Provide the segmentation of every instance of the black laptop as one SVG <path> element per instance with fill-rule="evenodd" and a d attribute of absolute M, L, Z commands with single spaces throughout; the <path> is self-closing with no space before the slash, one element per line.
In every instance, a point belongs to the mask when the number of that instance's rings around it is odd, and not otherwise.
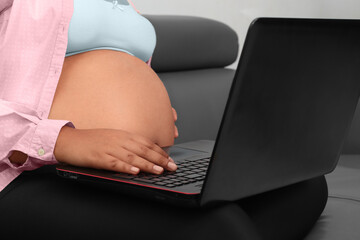
<path fill-rule="evenodd" d="M 165 172 L 161 175 L 142 173 L 134 175 L 84 168 L 60 164 L 56 166 L 59 175 L 72 179 L 98 182 L 128 193 L 169 203 L 187 206 L 208 206 L 227 201 L 232 201 L 309 179 L 329 173 L 335 168 L 354 115 L 360 92 L 360 21 L 356 20 L 265 18 L 258 18 L 251 23 L 232 85 L 216 141 L 202 140 L 174 145 L 169 150 L 170 155 L 179 166 L 176 172 Z"/>

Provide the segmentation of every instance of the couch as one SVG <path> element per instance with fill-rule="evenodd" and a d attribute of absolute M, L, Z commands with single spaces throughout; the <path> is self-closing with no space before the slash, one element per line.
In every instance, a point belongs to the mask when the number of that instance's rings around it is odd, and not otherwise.
<path fill-rule="evenodd" d="M 168 91 L 173 106 L 178 112 L 178 118 L 177 125 L 180 135 L 174 143 L 181 143 L 194 140 L 205 139 L 215 140 L 225 106 L 230 87 L 236 70 L 227 67 L 236 61 L 239 52 L 238 37 L 233 29 L 225 24 L 217 21 L 205 18 L 192 16 L 145 15 L 153 24 L 157 33 L 157 45 L 153 56 L 152 67 L 158 74 Z M 343 151 L 336 169 L 326 176 L 329 193 L 328 202 L 324 211 L 317 223 L 306 238 L 306 240 L 360 239 L 360 107 L 357 108 L 349 136 L 344 146 Z"/>

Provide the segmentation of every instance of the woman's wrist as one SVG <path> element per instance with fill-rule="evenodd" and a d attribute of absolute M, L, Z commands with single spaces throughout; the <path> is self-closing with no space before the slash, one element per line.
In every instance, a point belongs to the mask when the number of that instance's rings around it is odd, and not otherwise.
<path fill-rule="evenodd" d="M 64 152 L 65 144 L 68 144 L 71 139 L 72 139 L 74 130 L 77 130 L 73 128 L 68 126 L 63 126 L 65 127 L 62 127 L 59 133 L 54 149 L 54 155 L 57 161 L 60 162 L 64 162 L 66 158 L 64 155 Z"/>

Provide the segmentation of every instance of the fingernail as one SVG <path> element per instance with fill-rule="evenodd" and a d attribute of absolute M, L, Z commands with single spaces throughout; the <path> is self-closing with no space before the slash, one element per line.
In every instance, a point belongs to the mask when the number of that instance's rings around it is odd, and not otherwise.
<path fill-rule="evenodd" d="M 159 166 L 155 165 L 154 164 L 153 169 L 157 172 L 162 172 L 163 170 L 163 168 Z"/>
<path fill-rule="evenodd" d="M 135 173 L 137 173 L 141 170 L 139 168 L 135 167 L 131 167 L 131 169 L 130 170 Z"/>
<path fill-rule="evenodd" d="M 175 171 L 177 169 L 177 165 L 176 164 L 172 162 L 168 162 L 167 166 L 172 170 Z"/>

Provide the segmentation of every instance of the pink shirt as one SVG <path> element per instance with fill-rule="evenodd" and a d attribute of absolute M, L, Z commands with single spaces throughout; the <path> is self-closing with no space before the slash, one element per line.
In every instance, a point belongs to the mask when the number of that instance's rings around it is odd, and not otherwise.
<path fill-rule="evenodd" d="M 67 45 L 67 37 L 69 24 L 73 13 L 73 0 L 53 0 L 49 1 L 41 0 L 0 0 L 0 192 L 24 170 L 33 170 L 45 165 L 58 163 L 53 153 L 56 141 L 61 128 L 66 125 L 75 128 L 70 120 L 59 120 L 47 119 L 62 69 Z M 26 161 L 21 167 L 11 163 L 8 158 L 14 150 L 20 151 L 29 155 Z"/>

